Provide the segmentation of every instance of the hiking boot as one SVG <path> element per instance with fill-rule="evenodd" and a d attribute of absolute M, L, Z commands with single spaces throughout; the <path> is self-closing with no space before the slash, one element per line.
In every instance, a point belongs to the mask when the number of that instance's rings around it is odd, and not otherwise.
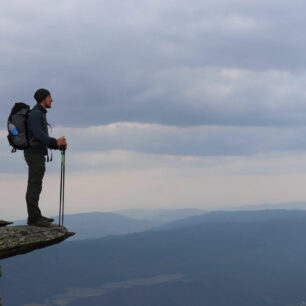
<path fill-rule="evenodd" d="M 28 222 L 28 225 L 40 227 L 52 227 L 53 224 L 49 222 L 43 218 L 42 217 L 38 219 L 34 222 Z"/>
<path fill-rule="evenodd" d="M 42 218 L 49 222 L 54 222 L 54 219 L 52 218 L 47 218 L 49 217 L 42 216 Z"/>

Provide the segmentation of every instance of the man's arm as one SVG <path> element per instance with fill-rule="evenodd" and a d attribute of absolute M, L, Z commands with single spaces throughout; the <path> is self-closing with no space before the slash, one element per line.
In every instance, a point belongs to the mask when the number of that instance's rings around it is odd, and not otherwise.
<path fill-rule="evenodd" d="M 37 110 L 36 110 L 31 111 L 31 112 L 28 120 L 30 128 L 35 138 L 46 145 L 47 145 L 48 148 L 53 149 L 58 149 L 57 141 L 55 138 L 49 137 L 47 133 L 42 129 L 42 120 L 43 120 L 41 112 Z"/>

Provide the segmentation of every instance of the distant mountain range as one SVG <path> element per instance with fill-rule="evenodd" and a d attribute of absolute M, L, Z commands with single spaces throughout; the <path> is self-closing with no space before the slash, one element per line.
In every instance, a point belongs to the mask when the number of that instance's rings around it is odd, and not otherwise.
<path fill-rule="evenodd" d="M 267 209 L 267 211 L 255 210 L 253 214 L 248 214 L 249 211 L 216 211 L 210 212 L 198 209 L 128 209 L 114 212 L 95 212 L 65 215 L 65 226 L 70 230 L 77 233 L 69 240 L 79 240 L 100 238 L 111 235 L 121 235 L 149 230 L 158 230 L 176 228 L 187 226 L 203 222 L 210 222 L 232 220 L 242 222 L 268 219 L 297 214 L 300 215 L 305 211 L 297 210 L 277 210 Z M 13 225 L 26 224 L 26 220 L 16 220 Z M 58 219 L 55 217 L 55 224 Z"/>
<path fill-rule="evenodd" d="M 258 211 L 215 211 L 174 221 L 163 225 L 162 225 L 153 229 L 158 230 L 165 230 L 170 229 L 181 228 L 191 226 L 197 224 L 209 222 L 252 222 L 270 220 L 286 218 L 291 217 L 306 217 L 306 210 L 260 210 Z"/>
<path fill-rule="evenodd" d="M 138 219 L 142 219 L 149 220 L 157 222 L 166 223 L 181 219 L 183 219 L 192 216 L 204 214 L 206 212 L 205 210 L 197 209 L 127 209 L 125 210 L 119 210 L 114 213 L 117 213 L 131 218 Z"/>
<path fill-rule="evenodd" d="M 79 214 L 65 215 L 64 224 L 70 231 L 76 232 L 76 235 L 69 240 L 78 240 L 100 238 L 110 235 L 119 235 L 144 231 L 161 225 L 171 221 L 180 219 L 201 213 L 203 213 L 203 211 L 195 209 L 175 209 L 169 210 L 128 210 L 118 211 L 117 213 L 101 212 L 83 213 Z M 26 220 L 19 220 L 14 222 L 14 225 L 22 224 L 26 224 Z M 58 219 L 55 217 L 55 224 Z"/>
<path fill-rule="evenodd" d="M 277 209 L 296 210 L 306 210 L 306 202 L 289 202 L 285 203 L 272 203 L 274 204 L 268 203 L 249 205 L 238 206 L 231 209 L 233 210 L 265 210 L 269 209 L 273 210 Z"/>
<path fill-rule="evenodd" d="M 0 281 L 0 295 L 3 299 L 4 305 L 22 305 L 28 303 L 39 303 L 39 305 L 82 305 L 133 306 L 197 306 L 201 305 L 218 306 L 300 306 L 306 299 L 306 212 L 302 211 L 279 211 L 243 212 L 216 212 L 183 220 L 167 228 L 119 236 L 109 236 L 105 238 L 67 242 L 57 246 L 1 261 L 3 277 Z"/>

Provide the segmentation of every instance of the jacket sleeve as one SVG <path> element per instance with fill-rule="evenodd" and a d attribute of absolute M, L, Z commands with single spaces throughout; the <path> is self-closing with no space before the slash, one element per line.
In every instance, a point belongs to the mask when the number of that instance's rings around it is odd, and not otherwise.
<path fill-rule="evenodd" d="M 58 147 L 57 143 L 57 140 L 54 138 L 50 137 L 48 137 L 52 139 L 50 143 L 47 144 L 48 148 L 56 150 L 60 148 Z"/>
<path fill-rule="evenodd" d="M 49 137 L 49 135 L 43 130 L 42 125 L 42 120 L 43 120 L 41 112 L 36 110 L 33 110 L 30 114 L 28 121 L 29 122 L 29 126 L 32 132 L 34 137 L 41 142 L 51 149 L 58 149 L 57 142 L 56 138 Z"/>

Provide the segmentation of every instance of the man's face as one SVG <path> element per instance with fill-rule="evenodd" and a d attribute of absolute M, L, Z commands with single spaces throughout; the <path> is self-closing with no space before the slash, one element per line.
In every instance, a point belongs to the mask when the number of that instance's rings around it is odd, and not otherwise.
<path fill-rule="evenodd" d="M 51 103 L 52 105 L 53 100 L 51 96 L 52 95 L 50 95 L 46 97 L 41 103 L 42 106 L 46 108 L 51 108 Z"/>

